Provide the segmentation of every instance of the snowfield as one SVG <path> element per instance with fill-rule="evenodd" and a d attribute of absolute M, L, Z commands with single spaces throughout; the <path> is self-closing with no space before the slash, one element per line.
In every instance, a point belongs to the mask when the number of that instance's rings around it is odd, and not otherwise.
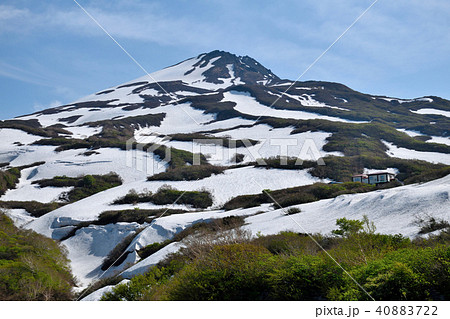
<path fill-rule="evenodd" d="M 44 203 L 48 203 L 58 199 L 62 193 L 70 191 L 72 187 L 57 188 L 55 187 L 41 188 L 37 185 L 32 185 L 31 183 L 32 181 L 28 178 L 32 173 L 36 169 L 32 168 L 22 170 L 20 179 L 16 186 L 16 188 L 7 190 L 5 194 L 0 197 L 0 200 L 5 201 L 38 201 Z"/>
<path fill-rule="evenodd" d="M 140 225 L 136 223 L 123 224 L 125 223 L 119 223 L 102 226 L 98 226 L 94 225 L 83 228 L 77 231 L 76 235 L 68 239 L 63 242 L 67 249 L 68 253 L 68 257 L 71 261 L 72 271 L 74 275 L 79 281 L 82 286 L 86 286 L 94 279 L 98 278 L 103 272 L 100 267 L 104 259 L 111 250 L 127 236 L 135 232 Z"/>
<path fill-rule="evenodd" d="M 186 84 L 193 87 L 214 90 L 222 88 L 226 88 L 234 84 L 240 84 L 240 79 L 235 77 L 233 69 L 228 67 L 229 77 L 220 79 L 225 83 L 221 84 L 215 84 L 207 81 L 203 73 L 213 67 L 214 62 L 218 60 L 221 57 L 211 58 L 207 65 L 203 65 L 195 66 L 205 55 L 199 55 L 201 56 L 189 59 L 170 67 L 154 72 L 124 84 L 125 85 L 141 82 L 153 83 L 158 82 L 176 81 L 181 80 Z M 189 74 L 185 74 L 188 72 L 189 70 Z"/>
<path fill-rule="evenodd" d="M 294 128 L 290 127 L 282 128 L 273 128 L 265 123 L 248 128 L 240 128 L 229 130 L 214 134 L 219 137 L 229 137 L 236 140 L 243 139 L 252 139 L 262 141 L 258 144 L 244 149 L 238 149 L 237 152 L 246 155 L 247 160 L 253 161 L 259 158 L 264 158 L 275 157 L 280 155 L 300 158 L 304 160 L 317 160 L 317 154 L 313 154 L 317 150 L 320 157 L 329 156 L 327 155 L 344 156 L 339 152 L 325 152 L 322 147 L 327 143 L 326 139 L 331 136 L 331 133 L 323 132 L 307 132 L 294 134 L 290 134 Z M 283 144 L 286 148 L 286 154 L 281 154 L 281 148 Z"/>
<path fill-rule="evenodd" d="M 8 216 L 12 219 L 14 223 L 17 227 L 21 227 L 27 224 L 35 219 L 35 218 L 30 215 L 25 209 L 10 209 L 5 211 Z"/>
<path fill-rule="evenodd" d="M 294 134 L 290 134 L 294 128 L 273 128 L 266 124 L 262 124 L 249 127 L 242 127 L 212 134 L 212 136 L 219 138 L 230 138 L 236 140 L 245 140 L 249 139 L 261 142 L 257 144 L 233 148 L 224 147 L 222 141 L 217 139 L 215 144 L 210 141 L 209 144 L 189 141 L 164 140 L 160 136 L 144 134 L 152 128 L 146 129 L 142 129 L 135 133 L 136 139 L 142 143 L 160 143 L 166 146 L 188 151 L 194 153 L 201 153 L 205 155 L 209 162 L 214 165 L 234 165 L 233 159 L 236 153 L 245 155 L 243 163 L 250 162 L 260 159 L 279 156 L 280 154 L 305 160 L 316 160 L 327 155 L 344 156 L 339 152 L 325 152 L 322 147 L 327 143 L 326 139 L 331 136 L 331 133 L 323 132 L 307 132 Z M 282 145 L 286 145 L 286 155 L 280 152 Z"/>
<path fill-rule="evenodd" d="M 146 258 L 129 268 L 124 271 L 120 274 L 123 278 L 127 278 L 130 279 L 135 276 L 143 274 L 149 270 L 153 266 L 157 264 L 171 254 L 177 252 L 181 248 L 186 246 L 182 244 L 177 242 L 175 242 L 168 245 L 157 252 Z"/>
<path fill-rule="evenodd" d="M 123 179 L 125 183 L 140 180 L 145 180 L 147 176 L 159 173 L 166 170 L 167 164 L 152 153 L 140 151 L 131 153 L 123 150 L 112 148 L 105 148 L 97 149 L 93 155 L 88 156 L 82 155 L 89 150 L 85 149 L 70 150 L 59 152 L 54 152 L 55 146 L 30 146 L 26 147 L 22 147 L 19 153 L 15 153 L 10 162 L 14 166 L 19 166 L 28 165 L 36 162 L 45 161 L 46 163 L 30 170 L 25 171 L 21 174 L 26 175 L 26 179 L 32 181 L 51 178 L 65 175 L 71 177 L 77 177 L 81 175 L 92 174 L 103 175 L 111 172 L 115 172 Z M 130 162 L 130 155 L 143 161 L 148 164 L 148 170 L 138 170 Z M 26 199 L 28 194 L 23 194 L 23 198 Z"/>
<path fill-rule="evenodd" d="M 423 98 L 407 99 L 389 98 L 383 97 L 379 97 L 377 98 L 389 102 L 395 101 L 401 104 L 405 103 L 418 102 L 416 101 L 423 102 L 432 103 L 433 101 L 433 99 L 429 98 Z M 378 97 L 372 97 L 374 99 Z"/>
<path fill-rule="evenodd" d="M 426 141 L 428 143 L 436 143 L 448 145 L 450 146 L 450 137 L 436 136 L 429 136 L 432 138 Z M 418 136 L 425 135 L 420 132 L 410 130 L 400 129 L 396 129 L 399 131 L 403 132 L 412 137 Z"/>
<path fill-rule="evenodd" d="M 340 118 L 322 115 L 310 112 L 301 111 L 285 110 L 271 108 L 260 103 L 247 92 L 230 91 L 224 93 L 224 98 L 221 102 L 232 102 L 236 103 L 235 110 L 236 110 L 243 114 L 247 114 L 255 116 L 269 116 L 279 118 L 289 118 L 302 120 L 315 119 L 352 123 L 367 123 L 363 121 L 353 121 Z"/>
<path fill-rule="evenodd" d="M 412 110 L 410 110 L 411 112 L 419 114 L 424 114 L 441 115 L 446 117 L 450 117 L 450 111 L 441 110 L 439 109 L 427 108 L 423 108 L 416 111 Z"/>
<path fill-rule="evenodd" d="M 423 135 L 421 132 L 411 130 L 401 129 L 396 129 L 399 131 L 405 133 L 409 136 L 413 137 Z"/>
<path fill-rule="evenodd" d="M 0 149 L 0 153 L 4 148 L 8 149 L 16 145 L 13 143 L 19 143 L 27 145 L 39 140 L 43 137 L 30 134 L 18 129 L 10 129 L 0 128 L 0 142 L 1 140 Z"/>
<path fill-rule="evenodd" d="M 1 201 L 37 201 L 43 203 L 49 203 L 58 200 L 61 194 L 68 192 L 74 188 L 70 187 L 51 187 L 41 188 L 37 185 L 33 185 L 29 184 L 29 185 L 18 186 L 18 188 L 12 190 L 8 190 L 5 195 L 1 197 Z"/>
<path fill-rule="evenodd" d="M 53 228 L 54 221 L 62 217 L 70 217 L 76 224 L 82 221 L 95 220 L 102 211 L 128 209 L 135 207 L 150 209 L 165 207 L 189 209 L 183 205 L 172 205 L 158 206 L 151 204 L 142 204 L 137 206 L 127 205 L 110 206 L 114 200 L 125 195 L 132 189 L 139 192 L 148 191 L 156 192 L 162 185 L 169 185 L 179 190 L 187 191 L 205 189 L 212 193 L 214 200 L 213 207 L 218 207 L 230 199 L 239 195 L 260 193 L 264 189 L 278 189 L 311 184 L 320 180 L 311 176 L 306 170 L 297 171 L 248 167 L 226 170 L 224 174 L 215 175 L 201 180 L 193 181 L 142 181 L 132 182 L 107 190 L 53 211 L 31 222 L 27 227 L 32 229 L 49 237 L 59 238 L 65 235 Z"/>
<path fill-rule="evenodd" d="M 148 112 L 154 114 L 164 112 L 166 115 L 160 126 L 154 126 L 138 129 L 135 134 L 139 135 L 155 133 L 160 134 L 191 133 L 233 127 L 241 125 L 251 125 L 255 123 L 252 121 L 240 118 L 236 118 L 220 121 L 215 121 L 215 116 L 211 114 L 205 114 L 204 111 L 192 108 L 189 103 L 187 103 L 174 105 L 172 104 L 156 108 Z"/>
<path fill-rule="evenodd" d="M 336 228 L 336 219 L 344 217 L 351 219 L 362 219 L 363 215 L 367 215 L 375 224 L 379 233 L 390 234 L 395 234 L 399 233 L 412 238 L 417 235 L 419 228 L 414 222 L 418 216 L 424 217 L 428 215 L 437 218 L 448 219 L 450 203 L 450 175 L 438 180 L 422 184 L 416 184 L 385 190 L 380 190 L 363 194 L 342 195 L 338 197 L 300 205 L 295 205 L 303 212 L 293 215 L 285 216 L 280 208 L 266 213 L 246 218 L 247 225 L 243 227 L 255 234 L 259 232 L 264 235 L 275 234 L 285 230 L 289 230 L 297 232 L 319 233 L 326 234 Z"/>
<path fill-rule="evenodd" d="M 406 159 L 415 159 L 424 160 L 433 163 L 442 163 L 450 166 L 450 154 L 439 153 L 435 152 L 427 152 L 412 150 L 400 147 L 386 141 L 382 141 L 388 148 L 387 154 L 392 157 L 396 157 Z"/>
<path fill-rule="evenodd" d="M 436 143 L 448 145 L 450 146 L 450 137 L 443 137 L 435 136 L 431 136 L 431 139 L 426 141 L 428 143 Z"/>
<path fill-rule="evenodd" d="M 80 126 L 73 126 L 71 127 L 66 127 L 65 130 L 66 130 L 72 133 L 72 134 L 71 138 L 78 139 L 84 139 L 92 136 L 101 132 L 102 131 L 102 127 L 98 127 Z"/>

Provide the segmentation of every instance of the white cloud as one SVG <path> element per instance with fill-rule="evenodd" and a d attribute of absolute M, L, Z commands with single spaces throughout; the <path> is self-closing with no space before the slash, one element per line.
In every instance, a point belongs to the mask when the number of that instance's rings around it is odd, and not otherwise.
<path fill-rule="evenodd" d="M 27 17 L 30 13 L 28 9 L 20 9 L 13 6 L 5 5 L 0 5 L 0 21 L 4 21 L 21 18 Z"/>
<path fill-rule="evenodd" d="M 2 76 L 29 83 L 44 86 L 51 86 L 48 79 L 39 74 L 32 71 L 3 62 L 0 62 L 0 76 Z"/>

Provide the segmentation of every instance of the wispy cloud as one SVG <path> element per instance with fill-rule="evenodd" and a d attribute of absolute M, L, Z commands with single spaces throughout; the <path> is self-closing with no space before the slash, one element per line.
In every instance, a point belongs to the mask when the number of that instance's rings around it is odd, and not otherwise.
<path fill-rule="evenodd" d="M 239 9 L 241 1 L 234 1 L 229 4 L 222 4 L 211 17 L 193 14 L 178 14 L 165 7 L 142 1 L 124 1 L 96 2 L 97 6 L 86 6 L 86 8 L 115 38 L 151 42 L 159 45 L 198 48 L 229 48 L 239 51 L 247 51 L 251 48 L 264 46 L 272 51 L 260 51 L 261 55 L 273 56 L 274 51 L 279 58 L 291 58 L 294 51 L 298 57 L 309 59 L 325 47 L 340 34 L 357 15 L 373 1 L 347 1 L 337 3 L 333 0 L 314 1 L 309 0 L 301 2 L 291 1 L 287 4 L 292 11 L 287 17 L 279 18 L 284 6 L 270 10 L 255 11 Z M 409 59 L 423 59 L 431 54 L 435 57 L 446 58 L 450 49 L 450 38 L 448 17 L 450 13 L 450 6 L 447 1 L 432 0 L 425 2 L 417 0 L 400 0 L 393 2 L 381 1 L 341 40 L 342 44 L 329 53 L 352 57 L 357 54 L 382 62 L 388 67 L 410 67 Z M 50 6 L 40 11 L 32 11 L 11 6 L 0 6 L 0 30 L 11 32 L 26 32 L 30 30 L 44 30 L 56 32 L 61 29 L 77 34 L 92 37 L 101 37 L 105 36 L 77 6 L 62 8 Z M 261 25 L 251 25 L 257 20 L 265 22 Z M 298 17 L 291 13 L 298 11 Z M 439 53 L 434 49 L 439 45 Z M 279 37 L 274 37 L 274 33 L 278 33 Z"/>
<path fill-rule="evenodd" d="M 276 3 L 265 1 L 252 2 L 240 0 L 197 2 L 174 1 L 169 4 L 161 1 L 121 0 L 104 0 L 90 1 L 80 0 L 81 4 L 116 38 L 126 47 L 135 45 L 135 48 L 160 48 L 159 52 L 176 50 L 193 55 L 214 49 L 223 49 L 239 54 L 247 54 L 254 57 L 282 77 L 296 78 L 364 10 L 369 6 L 372 0 L 350 0 L 346 1 L 324 0 L 288 0 Z M 307 73 L 304 79 L 313 78 L 344 82 L 350 85 L 356 82 L 366 83 L 373 79 L 382 79 L 393 73 L 406 74 L 434 66 L 444 65 L 450 55 L 450 2 L 446 0 L 397 0 L 393 1 L 379 1 L 350 32 Z M 70 41 L 83 39 L 83 44 L 94 44 L 97 39 L 108 41 L 104 33 L 71 1 L 42 3 L 23 8 L 11 1 L 5 0 L 8 4 L 0 5 L 0 35 L 26 42 L 31 37 L 42 37 L 45 41 L 49 36 L 59 35 Z M 72 74 L 74 69 L 86 70 L 86 86 L 83 91 L 100 80 L 91 74 L 101 72 L 104 78 L 111 74 L 110 70 L 100 69 L 112 61 L 102 53 L 90 48 L 80 48 L 80 51 L 66 52 L 61 47 L 61 52 L 73 68 L 65 74 L 59 69 L 52 71 L 61 75 L 53 74 L 49 69 L 29 68 L 10 60 L 6 63 L 0 63 L 0 75 L 35 84 L 55 86 L 60 82 L 67 86 L 75 86 L 74 82 L 85 83 Z M 157 69 L 167 66 L 166 60 L 157 58 L 152 66 Z M 99 56 L 102 61 L 78 53 L 85 51 Z M 186 6 L 193 10 L 183 10 Z M 149 52 L 148 57 L 155 57 Z"/>
<path fill-rule="evenodd" d="M 33 106 L 33 109 L 35 112 L 50 108 L 52 108 L 60 106 L 63 104 L 62 102 L 58 100 L 55 100 L 48 104 L 35 103 Z"/>
<path fill-rule="evenodd" d="M 33 72 L 29 70 L 3 62 L 0 62 L 0 76 L 8 77 L 9 78 L 20 81 L 32 84 L 43 86 L 51 87 L 49 79 L 45 77 L 38 73 Z"/>

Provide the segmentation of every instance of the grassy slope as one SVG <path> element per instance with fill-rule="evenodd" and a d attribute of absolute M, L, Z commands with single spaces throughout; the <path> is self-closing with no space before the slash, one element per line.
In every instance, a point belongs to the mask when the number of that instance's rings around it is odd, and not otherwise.
<path fill-rule="evenodd" d="M 348 275 L 306 235 L 287 232 L 278 235 L 262 236 L 255 239 L 242 239 L 234 243 L 208 244 L 208 239 L 201 242 L 200 238 L 207 238 L 209 233 L 197 233 L 198 240 L 191 241 L 189 247 L 159 263 L 146 274 L 134 277 L 129 284 L 116 286 L 111 293 L 106 293 L 102 300 L 370 300 L 368 295 L 356 285 Z M 341 238 L 314 235 L 317 242 L 329 252 L 365 289 L 375 300 L 444 300 L 450 298 L 450 282 L 448 274 L 450 270 L 449 228 L 440 235 L 427 240 L 412 241 L 399 235 L 381 235 L 367 229 L 363 232 L 352 232 Z M 150 251 L 159 247 L 148 247 Z"/>
<path fill-rule="evenodd" d="M 74 283 L 70 270 L 67 259 L 60 246 L 52 240 L 28 230 L 19 229 L 15 227 L 12 221 L 4 214 L 0 212 L 0 300 L 71 300 L 72 296 L 71 289 Z"/>

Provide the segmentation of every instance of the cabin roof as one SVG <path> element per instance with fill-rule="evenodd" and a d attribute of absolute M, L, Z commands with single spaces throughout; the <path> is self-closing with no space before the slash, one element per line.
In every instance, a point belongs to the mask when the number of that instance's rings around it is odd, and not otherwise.
<path fill-rule="evenodd" d="M 395 174 L 387 171 L 380 171 L 378 172 L 369 173 L 365 174 L 359 174 L 351 176 L 353 177 L 363 177 L 368 178 L 368 176 L 378 175 L 387 174 L 394 175 L 395 177 Z"/>
<path fill-rule="evenodd" d="M 376 175 L 387 174 L 394 175 L 396 174 L 386 171 L 381 171 L 377 172 L 366 174 L 370 176 L 371 175 Z"/>

